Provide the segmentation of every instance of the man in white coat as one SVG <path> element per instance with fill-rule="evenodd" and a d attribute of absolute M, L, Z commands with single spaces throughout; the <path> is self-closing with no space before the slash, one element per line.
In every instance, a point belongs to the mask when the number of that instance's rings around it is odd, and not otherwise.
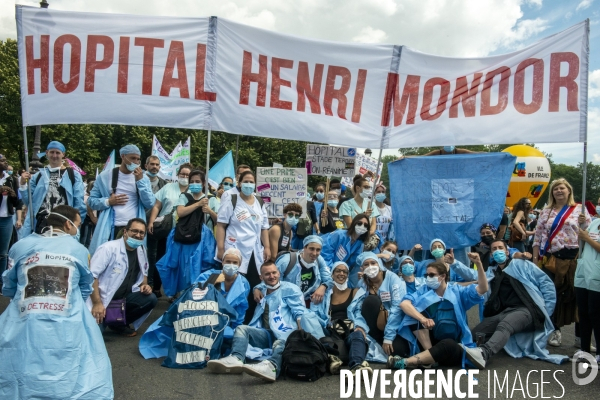
<path fill-rule="evenodd" d="M 90 269 L 94 277 L 93 292 L 87 302 L 88 307 L 102 329 L 106 326 L 117 332 L 127 336 L 136 336 L 136 331 L 157 303 L 157 297 L 152 293 L 152 289 L 147 283 L 148 264 L 146 251 L 143 244 L 147 226 L 143 219 L 133 218 L 127 224 L 122 238 L 104 243 L 96 251 L 90 262 Z M 106 316 L 106 309 L 111 302 L 125 299 L 125 312 L 126 326 L 115 326 L 104 320 Z M 133 323 L 133 330 L 128 326 Z"/>

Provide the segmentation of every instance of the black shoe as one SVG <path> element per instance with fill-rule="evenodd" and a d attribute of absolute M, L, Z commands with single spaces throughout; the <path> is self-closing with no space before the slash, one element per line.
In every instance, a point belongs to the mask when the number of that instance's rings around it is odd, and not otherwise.
<path fill-rule="evenodd" d="M 153 291 L 153 293 L 157 298 L 161 298 L 162 297 L 162 293 L 159 289 L 158 291 Z"/>
<path fill-rule="evenodd" d="M 128 326 L 108 326 L 108 328 L 114 332 L 124 336 L 131 337 L 137 336 L 137 332 L 133 329 Z"/>

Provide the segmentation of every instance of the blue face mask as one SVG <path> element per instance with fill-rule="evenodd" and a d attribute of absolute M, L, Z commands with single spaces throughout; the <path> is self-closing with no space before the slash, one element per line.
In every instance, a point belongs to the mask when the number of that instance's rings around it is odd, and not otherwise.
<path fill-rule="evenodd" d="M 143 244 L 143 240 L 136 239 L 131 237 L 128 237 L 126 241 L 127 245 L 132 248 L 135 249 L 136 249 Z"/>
<path fill-rule="evenodd" d="M 232 188 L 234 186 L 230 183 L 226 182 L 223 183 L 223 188 L 224 190 L 228 190 Z"/>
<path fill-rule="evenodd" d="M 232 276 L 236 274 L 238 270 L 239 267 L 237 265 L 231 264 L 224 264 L 223 267 L 223 273 L 228 276 Z"/>
<path fill-rule="evenodd" d="M 12 169 L 11 171 L 7 171 L 8 175 L 12 175 L 13 173 Z"/>
<path fill-rule="evenodd" d="M 439 288 L 441 284 L 441 283 L 438 276 L 434 276 L 436 277 L 426 277 L 426 283 L 427 287 L 433 290 L 435 290 Z"/>
<path fill-rule="evenodd" d="M 336 207 L 338 203 L 338 200 L 328 200 L 328 203 L 327 201 L 328 206 L 332 207 Z"/>
<path fill-rule="evenodd" d="M 241 186 L 241 190 L 244 195 L 249 196 L 253 194 L 255 189 L 255 184 L 253 183 L 242 183 Z"/>
<path fill-rule="evenodd" d="M 382 202 L 386 199 L 386 197 L 385 193 L 379 193 L 375 195 L 375 197 L 376 201 L 381 203 Z"/>
<path fill-rule="evenodd" d="M 596 206 L 596 213 L 599 214 L 600 214 L 600 206 Z"/>
<path fill-rule="evenodd" d="M 153 173 L 149 171 L 146 171 L 146 174 L 151 177 L 155 177 L 159 174 L 157 173 Z"/>
<path fill-rule="evenodd" d="M 299 220 L 298 218 L 292 217 L 286 217 L 286 222 L 292 227 L 296 226 L 298 224 Z"/>
<path fill-rule="evenodd" d="M 193 183 L 189 184 L 189 191 L 192 193 L 200 193 L 202 190 L 202 184 L 200 183 Z"/>
<path fill-rule="evenodd" d="M 534 215 L 536 214 L 529 214 L 529 218 L 532 220 L 534 220 L 536 216 Z"/>
<path fill-rule="evenodd" d="M 415 266 L 409 263 L 402 265 L 402 274 L 408 276 L 409 276 L 413 275 L 415 270 Z"/>
<path fill-rule="evenodd" d="M 316 196 L 317 200 L 323 200 L 324 198 L 324 193 L 318 192 L 317 191 Z"/>
<path fill-rule="evenodd" d="M 444 146 L 443 148 L 445 152 L 450 153 L 454 151 L 455 150 L 455 146 Z"/>
<path fill-rule="evenodd" d="M 133 172 L 141 165 L 137 164 L 131 163 L 133 164 L 126 164 L 126 169 L 127 167 L 128 171 Z"/>
<path fill-rule="evenodd" d="M 494 260 L 499 264 L 503 264 L 506 260 L 507 258 L 506 253 L 502 250 L 495 250 L 492 255 Z"/>

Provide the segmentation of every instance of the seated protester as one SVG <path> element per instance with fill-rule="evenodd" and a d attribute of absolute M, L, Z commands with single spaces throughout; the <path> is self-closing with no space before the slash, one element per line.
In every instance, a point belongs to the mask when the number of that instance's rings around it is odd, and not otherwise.
<path fill-rule="evenodd" d="M 293 236 L 292 228 L 297 225 L 302 214 L 302 207 L 296 203 L 290 203 L 283 208 L 284 220 L 277 224 L 272 225 L 269 229 L 269 239 L 271 251 L 271 260 L 275 261 L 279 253 L 291 250 L 291 247 Z"/>
<path fill-rule="evenodd" d="M 485 334 L 485 344 L 477 348 L 485 364 L 489 359 L 503 348 L 513 358 L 529 357 L 535 359 L 540 359 L 560 365 L 568 357 L 549 353 L 546 349 L 547 339 L 554 330 L 550 317 L 556 304 L 556 292 L 553 281 L 539 268 L 529 261 L 511 258 L 506 243 L 501 240 L 495 240 L 491 245 L 492 255 L 497 265 L 491 265 L 486 273 L 489 284 L 488 298 L 484 306 L 483 314 L 484 320 L 472 329 L 472 335 Z M 463 265 L 453 265 L 457 273 L 472 281 L 477 272 Z"/>
<path fill-rule="evenodd" d="M 212 269 L 201 274 L 194 283 L 199 282 L 204 286 L 207 280 L 209 280 L 213 274 L 218 274 L 214 284 L 215 288 L 224 296 L 227 302 L 237 313 L 237 319 L 229 321 L 228 325 L 225 329 L 223 346 L 221 348 L 221 354 L 227 354 L 230 349 L 233 330 L 238 326 L 242 324 L 248 307 L 247 297 L 250 290 L 250 287 L 245 277 L 237 272 L 242 260 L 242 256 L 240 251 L 234 248 L 230 248 L 224 253 L 222 270 Z M 162 325 L 163 315 L 150 325 L 140 340 L 139 347 L 140 352 L 146 359 L 153 358 L 166 357 L 171 346 L 171 341 L 174 327 Z"/>
<path fill-rule="evenodd" d="M 99 246 L 90 262 L 90 269 L 94 277 L 93 292 L 86 302 L 88 306 L 102 330 L 108 325 L 111 330 L 130 337 L 136 336 L 136 331 L 157 304 L 157 297 L 152 293 L 152 289 L 147 283 L 148 264 L 146 251 L 143 244 L 147 226 L 143 219 L 133 218 L 127 224 L 122 238 L 106 242 Z M 105 323 L 106 308 L 112 301 L 125 299 L 126 326 L 113 326 Z M 128 326 L 133 323 L 133 330 Z"/>
<path fill-rule="evenodd" d="M 208 204 L 208 200 L 202 191 L 205 179 L 204 171 L 194 170 L 189 173 L 189 193 L 185 192 L 180 194 L 177 204 L 178 221 L 167 238 L 167 252 L 157 263 L 157 268 L 161 277 L 164 293 L 172 298 L 179 292 L 193 284 L 201 273 L 212 268 L 215 264 L 214 258 L 216 243 L 211 229 L 206 226 L 204 209 Z"/>
<path fill-rule="evenodd" d="M 411 256 L 404 256 L 399 259 L 400 271 L 400 276 L 404 281 L 406 285 L 407 293 L 412 294 L 416 291 L 427 282 L 424 277 L 415 277 L 415 263 Z"/>
<path fill-rule="evenodd" d="M 480 228 L 481 241 L 470 249 L 473 251 L 478 253 L 480 257 L 483 266 L 486 272 L 490 264 L 494 264 L 494 263 L 490 247 L 491 243 L 495 240 L 497 233 L 496 229 L 493 224 L 485 223 Z M 527 252 L 522 253 L 513 248 L 509 248 L 511 258 L 531 259 L 532 255 Z"/>
<path fill-rule="evenodd" d="M 366 214 L 357 214 L 354 218 L 350 226 L 347 230 L 337 230 L 323 237 L 323 248 L 321 254 L 328 266 L 338 261 L 343 261 L 350 267 L 349 286 L 353 288 L 358 286 L 358 275 L 361 266 L 357 262 L 357 258 L 363 251 L 365 242 L 369 239 L 370 219 Z"/>
<path fill-rule="evenodd" d="M 219 274 L 219 276 L 214 284 L 215 288 L 217 288 L 226 299 L 229 304 L 235 309 L 238 314 L 238 319 L 235 321 L 231 321 L 229 325 L 233 329 L 242 324 L 248 307 L 248 303 L 247 299 L 250 289 L 249 283 L 245 277 L 237 272 L 242 262 L 242 255 L 240 251 L 234 248 L 229 248 L 224 254 L 222 262 L 223 270 L 212 269 L 202 273 L 196 281 L 203 284 L 210 278 L 212 274 Z"/>
<path fill-rule="evenodd" d="M 348 280 L 349 270 L 347 265 L 343 262 L 336 262 L 333 267 L 332 274 L 334 287 L 326 291 L 323 301 L 319 304 L 311 303 L 310 309 L 316 313 L 323 329 L 326 333 L 330 330 L 334 330 L 343 339 L 348 350 L 349 359 L 348 364 L 349 369 L 354 372 L 359 369 L 366 369 L 370 372 L 373 372 L 366 360 L 368 347 L 365 335 L 361 332 L 353 329 L 353 324 L 348 315 L 348 308 L 353 300 L 358 290 L 357 288 L 352 289 L 348 287 Z M 338 374 L 340 368 L 343 363 L 339 357 L 331 355 L 329 357 L 330 362 L 329 371 L 332 374 Z"/>
<path fill-rule="evenodd" d="M 46 220 L 47 225 L 42 234 L 31 234 L 17 242 L 10 250 L 8 269 L 3 275 L 2 295 L 11 299 L 0 318 L 0 397 L 4 399 L 30 399 L 34 398 L 57 399 L 112 399 L 114 395 L 111 365 L 101 334 L 92 316 L 86 308 L 85 301 L 92 292 L 93 276 L 89 269 L 89 252 L 77 241 L 78 228 L 81 222 L 78 209 L 65 205 L 58 205 L 50 212 Z"/>
<path fill-rule="evenodd" d="M 467 311 L 475 305 L 483 303 L 484 295 L 488 289 L 488 283 L 482 266 L 477 253 L 469 253 L 469 257 L 477 266 L 477 285 L 469 285 L 465 286 L 449 284 L 449 276 L 446 265 L 440 261 L 436 261 L 428 265 L 427 272 L 426 285 L 420 287 L 416 292 L 406 295 L 399 306 L 406 315 L 401 322 L 399 331 L 402 336 L 411 343 L 411 357 L 407 358 L 395 356 L 388 359 L 388 368 L 403 369 L 410 367 L 420 367 L 434 363 L 447 367 L 463 366 L 463 351 L 467 352 L 466 357 L 478 368 L 484 368 L 486 363 L 482 359 L 477 357 L 477 351 L 468 347 L 474 342 L 468 324 Z"/>
<path fill-rule="evenodd" d="M 382 259 L 382 263 L 386 269 L 391 271 L 398 275 L 400 267 L 399 260 L 397 256 L 398 250 L 397 244 L 393 241 L 385 241 L 381 247 L 381 253 L 377 256 Z"/>
<path fill-rule="evenodd" d="M 330 190 L 328 193 L 327 203 L 327 207 L 322 209 L 319 223 L 317 224 L 317 228 L 316 230 L 317 234 L 324 234 L 332 232 L 339 229 L 344 229 L 344 224 L 339 215 L 339 211 L 337 207 L 339 200 L 339 190 Z M 322 221 L 326 221 L 326 224 L 324 226 Z"/>
<path fill-rule="evenodd" d="M 369 351 L 375 353 L 381 345 L 386 355 L 398 355 L 405 357 L 409 355 L 409 347 L 408 342 L 397 334 L 401 319 L 400 301 L 406 294 L 406 285 L 398 276 L 385 269 L 377 255 L 371 252 L 364 252 L 358 258 L 363 273 L 359 290 L 348 309 L 348 317 L 353 323 L 356 331 L 362 332 L 368 340 L 370 349 Z"/>
<path fill-rule="evenodd" d="M 256 307 L 253 316 L 249 325 L 241 325 L 236 328 L 233 339 L 231 355 L 219 360 L 210 360 L 207 366 L 209 371 L 216 373 L 228 373 L 239 374 L 243 372 L 270 382 L 274 382 L 281 371 L 282 355 L 287 338 L 294 329 L 303 329 L 319 339 L 324 336 L 315 314 L 305 308 L 301 291 L 297 285 L 287 282 L 280 282 L 280 273 L 276 265 L 270 261 L 266 261 L 260 268 L 260 277 L 265 285 L 263 291 L 264 297 Z M 244 364 L 248 345 L 263 349 L 271 347 L 273 352 L 270 358 L 257 364 Z"/>
<path fill-rule="evenodd" d="M 296 284 L 303 293 L 307 308 L 310 302 L 318 304 L 322 302 L 326 289 L 331 288 L 333 284 L 328 266 L 320 255 L 322 247 L 322 239 L 316 235 L 306 236 L 303 242 L 305 248 L 297 253 L 282 254 L 277 260 L 276 265 L 279 270 L 281 279 L 286 282 L 290 282 Z M 254 297 L 257 303 L 262 299 L 262 293 L 265 287 L 265 283 L 263 282 L 254 288 Z M 296 261 L 292 266 L 293 256 Z"/>
<path fill-rule="evenodd" d="M 465 265 L 459 261 L 454 259 L 453 249 L 450 249 L 450 253 L 446 253 L 446 244 L 440 239 L 435 238 L 430 242 L 430 251 L 435 260 L 429 259 L 422 261 L 416 266 L 416 276 L 424 276 L 427 266 L 434 261 L 440 261 L 446 264 L 449 274 L 449 278 L 451 282 L 465 282 L 462 276 L 456 274 L 449 266 L 455 263 L 462 265 Z"/>

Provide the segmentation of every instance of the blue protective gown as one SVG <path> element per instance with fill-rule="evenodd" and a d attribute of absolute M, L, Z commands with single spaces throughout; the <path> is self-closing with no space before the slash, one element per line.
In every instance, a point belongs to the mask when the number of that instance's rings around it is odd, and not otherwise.
<path fill-rule="evenodd" d="M 383 306 L 388 312 L 388 320 L 384 332 L 384 343 L 390 343 L 395 339 L 400 322 L 403 314 L 399 306 L 401 300 L 406 294 L 406 285 L 404 281 L 396 275 L 388 271 L 385 276 L 378 290 L 378 295 L 382 301 Z M 369 328 L 362 314 L 362 306 L 365 298 L 368 294 L 368 290 L 362 279 L 358 291 L 355 296 L 348 309 L 348 318 L 353 321 L 355 327 L 360 327 L 368 334 Z M 387 361 L 387 357 L 377 342 L 369 336 L 369 353 L 368 357 L 379 357 L 384 356 L 383 361 L 375 359 L 373 361 L 383 362 Z M 380 260 L 379 262 L 381 270 L 385 270 Z"/>
<path fill-rule="evenodd" d="M 454 307 L 454 311 L 458 326 L 461 328 L 461 337 L 460 342 L 465 345 L 469 345 L 473 342 L 471 332 L 469 328 L 466 313 L 470 308 L 477 304 L 482 304 L 485 298 L 477 292 L 475 284 L 464 286 L 453 284 L 448 284 L 442 299 L 450 301 Z M 436 292 L 423 284 L 415 293 L 406 295 L 402 301 L 406 300 L 410 300 L 417 311 L 422 312 L 428 307 L 433 304 L 442 301 Z M 417 339 L 408 327 L 419 322 L 413 318 L 405 314 L 399 324 L 398 333 L 409 342 L 411 349 L 411 355 L 417 354 L 419 351 Z"/>
<path fill-rule="evenodd" d="M 60 186 L 65 189 L 68 205 L 78 209 L 82 222 L 87 214 L 87 208 L 84 202 L 84 196 L 85 190 L 81 176 L 77 171 L 73 171 L 75 182 L 73 186 L 66 170 L 61 170 L 61 177 Z M 32 197 L 32 203 L 34 214 L 36 217 L 47 194 L 49 186 L 49 172 L 47 168 L 43 168 L 31 177 L 30 182 Z M 28 211 L 23 225 L 19 232 L 20 240 L 32 233 L 31 217 L 31 213 Z M 19 190 L 22 200 L 25 205 L 29 206 L 29 197 L 28 190 Z M 36 221 L 34 216 L 33 227 L 35 230 Z"/>
<path fill-rule="evenodd" d="M 0 399 L 109 399 L 113 399 L 112 369 L 101 333 L 95 320 L 85 305 L 85 301 L 92 292 L 93 277 L 88 268 L 89 256 L 87 249 L 71 236 L 63 234 L 49 237 L 49 231 L 47 235 L 32 234 L 17 242 L 9 252 L 9 269 L 3 275 L 3 295 L 12 300 L 0 318 Z"/>
<path fill-rule="evenodd" d="M 92 210 L 103 211 L 99 215 L 97 224 L 89 248 L 90 253 L 93 254 L 99 245 L 113 238 L 114 218 L 114 207 L 106 205 L 106 201 L 112 193 L 112 177 L 113 171 L 111 169 L 101 172 L 96 181 L 88 199 L 88 205 Z M 136 182 L 137 191 L 139 197 L 138 208 L 136 217 L 146 220 L 146 214 L 145 210 L 153 207 L 156 200 L 148 177 L 144 174 L 143 178 Z"/>
<path fill-rule="evenodd" d="M 544 329 L 531 332 L 522 332 L 512 335 L 503 349 L 514 358 L 520 358 L 524 356 L 534 359 L 539 359 L 553 363 L 560 364 L 569 358 L 564 355 L 550 354 L 546 348 L 548 336 L 555 330 L 550 319 L 556 304 L 556 291 L 553 281 L 539 268 L 534 264 L 528 261 L 514 258 L 503 271 L 523 284 L 531 298 L 544 315 Z M 450 267 L 467 280 L 476 280 L 477 272 L 461 264 L 455 264 Z M 499 266 L 490 266 L 485 273 L 489 283 L 495 278 L 494 271 Z M 491 294 L 491 283 L 485 296 L 487 300 Z"/>
<path fill-rule="evenodd" d="M 164 314 L 150 326 L 142 336 L 139 343 L 139 351 L 145 359 L 154 358 L 166 357 L 170 348 L 173 332 L 173 326 L 167 326 L 162 323 Z M 226 293 L 221 288 L 220 292 L 225 298 L 228 303 L 237 313 L 237 318 L 231 318 L 224 331 L 224 338 L 232 338 L 234 329 L 243 323 L 245 314 L 248 308 L 247 296 L 250 290 L 249 284 L 245 277 L 240 274 L 238 274 L 230 290 Z M 214 273 L 221 273 L 221 270 L 212 269 L 202 273 L 196 281 L 202 284 Z M 179 298 L 176 303 L 180 302 Z"/>
<path fill-rule="evenodd" d="M 202 230 L 201 241 L 195 244 L 183 244 L 174 241 L 175 228 L 173 228 L 167 239 L 167 253 L 157 262 L 156 266 L 161 278 L 164 292 L 168 296 L 173 296 L 180 291 L 188 287 L 195 282 L 199 275 L 205 271 L 212 269 L 216 263 L 214 259 L 215 255 L 216 243 L 212 232 L 206 225 L 202 225 Z"/>
<path fill-rule="evenodd" d="M 264 296 L 260 303 L 256 307 L 254 315 L 249 325 L 258 328 L 262 328 L 262 317 L 267 303 L 269 307 L 269 322 L 270 328 L 276 338 L 285 341 L 291 332 L 297 328 L 297 320 L 301 318 L 301 325 L 304 330 L 310 333 L 318 339 L 325 336 L 318 319 L 314 312 L 308 310 L 305 306 L 304 297 L 298 286 L 292 283 L 282 281 L 280 288 L 269 294 L 264 286 L 261 290 Z"/>
<path fill-rule="evenodd" d="M 351 287 L 357 287 L 358 281 L 358 274 L 360 267 L 356 261 L 357 257 L 363 252 L 364 244 L 362 241 L 358 240 L 352 243 L 351 239 L 346 230 L 337 230 L 321 237 L 324 243 L 322 248 L 321 255 L 330 268 L 336 261 L 344 261 L 348 266 L 350 270 L 348 284 Z M 374 249 L 373 252 L 378 253 L 379 249 Z"/>
<path fill-rule="evenodd" d="M 305 301 L 306 300 L 310 299 L 311 295 L 323 284 L 329 289 L 333 287 L 333 281 L 331 277 L 331 272 L 328 267 L 323 258 L 320 255 L 317 259 L 318 268 L 313 268 L 315 275 L 315 282 L 304 294 Z M 298 253 L 297 261 L 295 265 L 287 276 L 286 276 L 284 281 L 293 283 L 300 287 L 301 283 L 301 268 L 300 264 L 301 252 Z M 283 281 L 284 275 L 290 261 L 290 254 L 284 254 L 277 259 L 276 264 L 280 272 L 280 276 Z M 257 288 L 261 290 L 265 288 L 264 283 L 258 284 Z"/>

